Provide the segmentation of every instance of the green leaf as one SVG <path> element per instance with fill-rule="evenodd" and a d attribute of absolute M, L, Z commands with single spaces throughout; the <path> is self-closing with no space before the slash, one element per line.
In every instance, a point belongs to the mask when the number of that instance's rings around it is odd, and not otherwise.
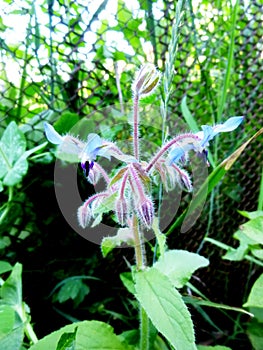
<path fill-rule="evenodd" d="M 249 307 L 250 310 L 260 322 L 263 322 L 263 297 L 262 299 L 263 291 L 263 274 L 261 274 L 252 287 L 247 302 L 242 306 L 245 307 Z"/>
<path fill-rule="evenodd" d="M 24 326 L 22 323 L 19 325 L 15 325 L 15 328 L 9 333 L 0 339 L 0 349 L 9 350 L 21 350 L 22 344 L 23 344 L 24 332 Z"/>
<path fill-rule="evenodd" d="M 0 177 L 4 178 L 2 183 L 7 186 L 13 186 L 19 183 L 28 170 L 28 166 L 27 157 L 33 153 L 43 148 L 47 143 L 42 144 L 33 148 L 33 149 L 26 151 L 26 142 L 24 134 L 20 131 L 15 122 L 11 122 L 8 126 L 4 133 L 0 142 Z"/>
<path fill-rule="evenodd" d="M 15 322 L 15 312 L 13 308 L 11 306 L 7 305 L 0 305 L 0 339 L 4 336 L 10 333 L 13 329 Z"/>
<path fill-rule="evenodd" d="M 125 331 L 122 333 L 118 335 L 119 339 L 124 339 L 126 342 L 127 343 L 134 346 L 138 345 L 140 340 L 140 333 L 139 329 L 135 329 L 137 330 L 131 330 Z M 137 349 L 136 347 L 135 349 Z"/>
<path fill-rule="evenodd" d="M 28 163 L 26 159 L 22 156 L 12 167 L 7 173 L 4 178 L 3 183 L 4 185 L 9 186 L 13 186 L 19 183 L 27 172 L 28 168 Z"/>
<path fill-rule="evenodd" d="M 26 148 L 26 140 L 24 135 L 19 129 L 14 121 L 8 125 L 8 126 L 4 132 L 0 143 L 2 151 L 4 152 L 10 166 L 12 166 L 22 155 L 25 152 Z"/>
<path fill-rule="evenodd" d="M 234 233 L 233 237 L 239 240 L 240 241 L 239 246 L 237 249 L 232 248 L 227 251 L 227 252 L 222 258 L 226 260 L 235 261 L 240 261 L 245 258 L 245 257 L 251 247 L 252 249 L 253 245 L 257 246 L 257 242 L 256 242 L 248 237 L 240 230 L 238 230 L 238 231 Z"/>
<path fill-rule="evenodd" d="M 5 261 L 0 261 L 0 275 L 4 273 L 12 270 L 12 265 Z"/>
<path fill-rule="evenodd" d="M 0 292 L 1 300 L 2 298 L 6 305 L 7 304 L 13 306 L 18 307 L 22 305 L 22 285 L 21 278 L 22 270 L 22 266 L 20 263 L 16 263 L 10 275 L 1 287 Z"/>
<path fill-rule="evenodd" d="M 93 214 L 94 215 L 102 214 L 107 213 L 113 210 L 116 198 L 119 195 L 117 194 L 119 193 L 115 192 L 113 194 L 109 196 L 102 200 L 100 204 L 94 209 Z"/>
<path fill-rule="evenodd" d="M 60 117 L 54 124 L 54 126 L 56 130 L 59 134 L 64 134 L 70 131 L 79 121 L 79 117 L 76 113 L 68 112 L 70 111 L 66 111 L 62 113 Z"/>
<path fill-rule="evenodd" d="M 154 268 L 149 269 L 136 273 L 135 280 L 136 297 L 156 328 L 176 349 L 187 350 L 196 349 L 195 343 L 193 326 L 190 314 L 180 294 L 173 286 L 169 279 L 158 270 Z"/>
<path fill-rule="evenodd" d="M 116 174 L 117 175 L 114 175 L 109 184 L 109 188 L 111 186 L 121 179 L 126 171 L 127 171 L 127 167 L 123 167 L 125 168 L 122 168 L 119 170 L 118 171 Z"/>
<path fill-rule="evenodd" d="M 247 333 L 254 350 L 262 350 L 263 348 L 263 323 L 259 323 L 256 319 L 254 319 L 249 323 Z"/>
<path fill-rule="evenodd" d="M 187 210 L 185 210 L 171 226 L 167 232 L 167 235 L 173 232 L 176 227 L 182 225 L 181 230 L 182 233 L 186 232 L 195 223 L 196 219 L 195 215 L 193 215 L 197 209 L 203 206 L 206 199 L 208 195 L 212 190 L 221 180 L 226 173 L 230 170 L 232 166 L 239 157 L 243 152 L 248 145 L 256 138 L 263 133 L 263 128 L 262 128 L 256 133 L 241 146 L 233 153 L 214 169 L 212 173 L 208 177 L 201 187 L 198 192 L 194 197 Z"/>
<path fill-rule="evenodd" d="M 261 216 L 259 217 L 258 217 L 249 221 L 241 226 L 240 229 L 248 238 L 256 242 L 256 243 L 263 244 L 263 217 Z"/>
<path fill-rule="evenodd" d="M 122 282 L 126 288 L 131 294 L 135 295 L 136 292 L 133 279 L 132 274 L 131 272 L 124 272 L 120 274 L 120 278 Z"/>
<path fill-rule="evenodd" d="M 216 308 L 226 310 L 234 311 L 243 313 L 248 315 L 253 318 L 253 314 L 250 312 L 241 308 L 231 306 L 219 303 L 212 302 L 208 300 L 203 300 L 198 298 L 192 297 L 183 297 L 184 301 L 188 304 L 188 303 L 190 304 L 204 306 Z"/>
<path fill-rule="evenodd" d="M 160 271 L 160 272 L 168 277 L 172 283 L 176 288 L 182 288 L 189 280 L 194 272 L 199 268 L 204 267 L 209 265 L 209 260 L 197 254 L 182 250 L 170 250 L 165 252 L 163 256 L 154 264 L 154 267 Z"/>
<path fill-rule="evenodd" d="M 125 243 L 129 245 L 133 245 L 133 235 L 130 229 L 128 228 L 120 228 L 115 236 L 104 237 L 101 244 L 101 248 L 103 257 L 105 257 L 116 247 L 118 247 Z"/>
<path fill-rule="evenodd" d="M 231 348 L 224 346 L 219 345 L 215 346 L 208 346 L 198 345 L 197 348 L 199 350 L 231 350 Z"/>
<path fill-rule="evenodd" d="M 160 253 L 161 258 L 164 255 L 166 246 L 166 235 L 161 232 L 159 226 L 159 219 L 158 217 L 154 217 L 153 222 L 152 228 L 154 232 L 156 239 L 157 240 Z"/>
<path fill-rule="evenodd" d="M 261 260 L 263 260 L 263 249 L 259 249 L 257 248 L 251 247 L 251 253 L 257 258 Z"/>
<path fill-rule="evenodd" d="M 70 279 L 65 282 L 62 286 L 59 291 L 56 299 L 61 303 L 62 303 L 70 299 L 74 300 L 77 305 L 81 303 L 84 299 L 87 294 L 89 294 L 90 290 L 88 286 L 80 279 Z"/>
<path fill-rule="evenodd" d="M 190 111 L 188 108 L 187 103 L 187 96 L 184 96 L 181 103 L 181 108 L 183 116 L 185 120 L 192 132 L 196 132 L 195 133 L 199 131 L 199 129 L 198 125 L 195 120 Z"/>
<path fill-rule="evenodd" d="M 238 214 L 239 213 L 243 216 L 249 219 L 254 219 L 258 217 L 263 217 L 263 212 L 262 210 L 254 211 L 255 212 L 242 211 L 238 210 Z"/>
<path fill-rule="evenodd" d="M 76 344 L 76 340 L 77 326 L 74 331 L 74 332 L 63 333 L 60 338 L 57 346 L 56 350 L 74 350 L 76 349 L 75 344 Z"/>
<path fill-rule="evenodd" d="M 126 343 L 121 341 L 113 332 L 113 328 L 107 324 L 102 322 L 94 321 L 84 321 L 68 325 L 55 332 L 52 333 L 42 339 L 32 346 L 31 345 L 30 350 L 39 350 L 56 349 L 57 344 L 62 334 L 72 332 L 74 331 L 76 327 L 78 328 L 76 336 L 76 349 L 81 350 L 132 350 Z"/>

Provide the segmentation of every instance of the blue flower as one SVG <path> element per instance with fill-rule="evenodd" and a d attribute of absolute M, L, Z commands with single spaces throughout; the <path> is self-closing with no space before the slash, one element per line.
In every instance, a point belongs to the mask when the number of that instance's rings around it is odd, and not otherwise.
<path fill-rule="evenodd" d="M 44 128 L 46 136 L 46 137 L 48 140 L 50 142 L 54 144 L 59 145 L 63 142 L 64 138 L 55 130 L 53 126 L 46 122 L 44 122 Z"/>
<path fill-rule="evenodd" d="M 222 132 L 229 132 L 234 130 L 240 125 L 243 120 L 243 119 L 242 115 L 241 117 L 233 117 L 227 120 L 225 123 L 216 125 L 213 127 L 205 125 L 201 126 L 202 130 L 202 131 L 197 133 L 196 135 L 201 138 L 201 142 L 200 143 L 203 148 L 204 148 L 209 145 L 209 141 L 210 141 L 218 134 Z"/>
<path fill-rule="evenodd" d="M 227 120 L 225 123 L 216 125 L 212 127 L 212 126 L 205 125 L 201 126 L 202 131 L 195 133 L 196 139 L 189 139 L 189 136 L 186 136 L 178 143 L 172 148 L 168 155 L 168 161 L 169 165 L 176 163 L 181 160 L 183 163 L 186 158 L 187 160 L 188 151 L 193 150 L 199 155 L 206 159 L 207 153 L 206 147 L 209 146 L 209 142 L 218 134 L 221 132 L 229 132 L 234 130 L 240 125 L 243 120 L 243 116 L 240 117 L 233 117 Z"/>
<path fill-rule="evenodd" d="M 82 168 L 88 172 L 92 168 L 97 156 L 103 156 L 109 159 L 110 157 L 106 146 L 101 138 L 97 134 L 93 133 L 89 134 L 86 143 L 71 135 L 67 134 L 65 136 L 61 136 L 54 128 L 53 126 L 45 122 L 44 125 L 45 133 L 47 138 L 50 142 L 59 146 L 58 150 L 62 153 L 67 154 L 76 155 L 78 160 L 80 160 Z"/>

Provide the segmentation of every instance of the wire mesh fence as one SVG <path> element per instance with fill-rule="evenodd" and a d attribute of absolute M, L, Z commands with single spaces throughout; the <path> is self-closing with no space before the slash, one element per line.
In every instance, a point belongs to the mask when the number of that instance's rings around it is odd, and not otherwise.
<path fill-rule="evenodd" d="M 53 122 L 62 117 L 76 120 L 104 107 L 123 102 L 129 102 L 132 97 L 130 87 L 135 70 L 145 61 L 153 62 L 163 71 L 170 39 L 176 4 L 174 0 L 136 0 L 132 1 L 116 0 L 93 1 L 75 0 L 14 0 L 1 0 L 0 33 L 1 52 L 0 89 L 0 134 L 13 119 L 20 125 L 33 146 L 43 141 L 43 120 Z M 240 1 L 214 0 L 185 1 L 185 10 L 174 68 L 175 72 L 168 124 L 170 134 L 175 134 L 174 126 L 177 118 L 182 118 L 181 103 L 186 95 L 189 109 L 199 124 L 212 123 L 234 115 L 245 115 L 244 129 L 232 135 L 222 137 L 220 147 L 216 150 L 218 161 L 222 160 L 262 126 L 263 86 L 262 57 L 263 53 L 262 0 Z M 262 137 L 249 147 L 209 200 L 199 221 L 186 235 L 176 236 L 174 243 L 177 247 L 197 250 L 205 233 L 229 243 L 240 221 L 237 209 L 252 211 L 256 209 L 262 165 Z M 225 268 L 212 246 L 206 245 L 203 249 L 214 256 L 214 264 L 220 264 L 221 275 L 225 275 Z M 25 230 L 24 224 L 17 220 L 19 231 Z M 23 207 L 23 197 L 19 203 Z"/>

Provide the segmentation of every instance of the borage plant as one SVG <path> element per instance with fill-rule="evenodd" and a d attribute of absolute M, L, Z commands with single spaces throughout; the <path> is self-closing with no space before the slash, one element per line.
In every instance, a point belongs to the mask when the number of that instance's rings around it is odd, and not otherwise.
<path fill-rule="evenodd" d="M 134 340 L 127 332 L 119 336 L 114 335 L 105 324 L 92 321 L 81 324 L 72 325 L 70 329 L 76 331 L 75 336 L 80 339 L 85 333 L 89 334 L 84 347 L 92 350 L 95 343 L 102 350 L 107 343 L 113 349 L 139 349 L 143 350 L 159 348 L 157 343 L 163 342 L 162 348 L 175 348 L 181 350 L 196 349 L 193 325 L 190 314 L 178 290 L 184 286 L 196 269 L 208 265 L 208 260 L 200 255 L 180 250 L 168 250 L 165 241 L 165 236 L 160 232 L 157 212 L 153 198 L 153 184 L 161 183 L 165 191 L 170 191 L 178 185 L 184 188 L 188 191 L 192 191 L 192 185 L 191 178 L 185 168 L 188 161 L 189 153 L 193 153 L 207 165 L 207 149 L 211 140 L 219 133 L 232 131 L 238 127 L 242 121 L 243 117 L 232 117 L 222 124 L 211 126 L 205 125 L 201 127 L 202 131 L 195 133 L 191 132 L 180 134 L 165 142 L 159 149 L 148 161 L 141 160 L 140 153 L 139 124 L 139 101 L 154 92 L 160 81 L 161 75 L 154 65 L 148 63 L 142 66 L 138 72 L 132 85 L 133 99 L 133 129 L 132 133 L 133 155 L 125 154 L 115 143 L 102 139 L 98 134 L 89 134 L 87 140 L 83 141 L 76 137 L 69 134 L 62 136 L 49 124 L 45 122 L 45 131 L 47 139 L 52 143 L 58 145 L 58 153 L 76 154 L 86 177 L 91 184 L 96 185 L 100 178 L 104 178 L 105 188 L 102 192 L 96 193 L 87 199 L 78 210 L 78 218 L 80 226 L 84 229 L 91 225 L 97 224 L 102 221 L 103 213 L 113 211 L 117 222 L 121 226 L 115 237 L 105 237 L 101 243 L 104 256 L 116 246 L 124 243 L 135 248 L 136 267 L 132 268 L 132 276 L 133 288 L 129 288 L 134 294 L 140 306 L 140 325 L 139 340 Z M 159 258 L 152 267 L 148 266 L 145 255 L 145 233 L 150 230 L 154 231 L 159 247 Z M 115 158 L 124 164 L 113 175 L 108 173 L 97 161 L 102 157 L 109 159 Z M 163 338 L 157 335 L 158 330 L 166 340 L 166 346 Z M 62 335 L 62 330 L 57 336 Z M 70 330 L 66 328 L 64 332 Z"/>

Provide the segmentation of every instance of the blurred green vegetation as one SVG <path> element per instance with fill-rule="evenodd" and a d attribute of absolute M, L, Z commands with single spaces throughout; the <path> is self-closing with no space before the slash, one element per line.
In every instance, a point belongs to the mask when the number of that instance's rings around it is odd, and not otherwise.
<path fill-rule="evenodd" d="M 90 130 L 116 142 L 129 139 L 129 126 L 123 127 L 132 96 L 130 87 L 134 73 L 144 61 L 154 62 L 163 72 L 175 13 L 174 0 L 109 1 L 26 0 L 18 1 L 2 0 L 0 22 L 0 135 L 2 139 L 10 126 L 18 129 L 15 133 L 19 135 L 23 150 L 28 156 L 23 161 L 23 169 L 14 168 L 19 157 L 13 157 L 13 181 L 3 179 L 4 172 L 0 166 L 0 253 L 1 259 L 14 265 L 18 262 L 23 264 L 23 296 L 30 308 L 35 330 L 40 337 L 71 321 L 94 318 L 109 322 L 120 332 L 137 323 L 134 303 L 119 280 L 119 273 L 126 269 L 124 258 L 133 263 L 133 251 L 122 249 L 102 260 L 99 247 L 77 235 L 60 214 L 54 190 L 54 150 L 50 146 L 40 147 L 44 142 L 43 121 L 53 122 L 60 133 L 68 132 L 79 121 L 88 118 Z M 184 122 L 186 107 L 198 125 L 220 122 L 230 116 L 245 115 L 245 125 L 235 134 L 223 136 L 211 151 L 215 165 L 235 150 L 242 142 L 262 126 L 263 83 L 262 62 L 262 0 L 242 1 L 219 0 L 212 2 L 206 0 L 190 1 L 186 2 L 181 31 L 178 41 L 172 92 L 169 101 L 167 120 L 167 133 L 173 135 L 192 128 Z M 256 211 L 262 168 L 262 135 L 257 144 L 253 143 L 209 198 L 204 213 L 196 227 L 182 237 L 176 229 L 169 239 L 174 246 L 195 251 L 199 248 L 205 234 L 227 243 L 232 243 L 232 234 L 241 220 L 236 209 Z M 197 287 L 205 290 L 210 297 L 230 305 L 240 306 L 247 300 L 249 288 L 243 293 L 244 285 L 252 285 L 254 265 L 234 265 L 229 275 L 230 265 L 223 265 L 215 250 L 209 247 L 207 254 L 211 259 L 212 268 L 199 275 L 200 283 Z M 196 330 L 197 340 L 228 345 L 234 349 L 248 349 L 248 340 L 245 334 L 245 318 L 239 319 L 211 311 L 209 315 L 212 321 L 208 323 L 196 313 L 199 326 Z M 154 144 L 160 145 L 162 121 L 159 112 L 161 87 L 157 93 L 144 102 L 154 105 L 154 110 L 141 128 L 141 137 L 150 136 Z M 79 171 L 79 185 L 81 196 L 85 199 L 92 191 Z M 116 106 L 110 118 L 105 118 L 103 107 Z M 17 146 L 11 135 L 10 150 L 13 155 Z M 4 309 L 12 323 L 12 316 L 10 309 Z M 183 200 L 182 208 L 190 201 L 187 195 Z M 216 276 L 212 266 L 218 270 Z M 151 117 L 156 120 L 152 126 Z M 118 122 L 112 126 L 115 117 Z M 124 104 L 124 113 L 120 110 Z"/>

